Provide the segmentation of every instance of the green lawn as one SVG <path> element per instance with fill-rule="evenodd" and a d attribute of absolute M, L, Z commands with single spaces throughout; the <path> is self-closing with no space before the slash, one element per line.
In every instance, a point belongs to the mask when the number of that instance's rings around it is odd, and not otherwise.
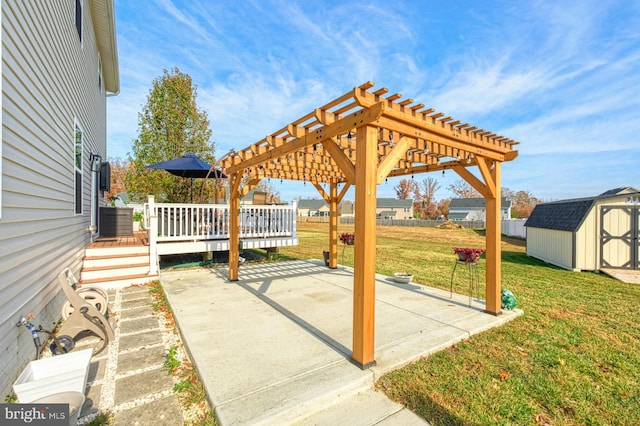
<path fill-rule="evenodd" d="M 392 399 L 405 405 L 434 425 L 546 424 L 551 425 L 639 425 L 640 419 L 640 286 L 622 283 L 603 275 L 566 271 L 526 257 L 523 241 L 502 238 L 503 286 L 513 292 L 524 315 L 505 325 L 477 335 L 455 346 L 385 375 L 376 385 Z M 451 248 L 455 246 L 484 247 L 484 233 L 472 230 L 442 230 L 431 228 L 377 227 L 377 272 L 388 275 L 401 270 L 414 273 L 414 282 L 448 289 L 454 255 Z M 281 249 L 281 257 L 287 259 L 322 259 L 322 251 L 328 249 L 328 224 L 298 223 L 299 246 Z M 344 264 L 353 265 L 353 248 L 344 249 Z M 464 293 L 468 284 L 461 279 L 456 291 Z M 481 283 L 484 283 L 484 259 L 480 259 Z M 341 225 L 338 232 L 353 231 L 352 227 Z M 343 264 L 343 250 L 340 246 L 338 261 Z"/>

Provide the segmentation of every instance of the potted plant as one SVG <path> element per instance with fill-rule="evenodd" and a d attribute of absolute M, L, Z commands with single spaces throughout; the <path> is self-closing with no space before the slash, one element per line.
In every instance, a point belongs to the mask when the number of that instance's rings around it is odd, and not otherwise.
<path fill-rule="evenodd" d="M 132 217 L 133 221 L 133 231 L 135 232 L 140 231 L 142 223 L 144 216 L 142 212 L 135 212 Z"/>
<path fill-rule="evenodd" d="M 458 255 L 458 260 L 467 263 L 477 263 L 480 256 L 484 253 L 484 249 L 467 248 L 453 247 L 453 251 Z"/>
<path fill-rule="evenodd" d="M 346 245 L 352 245 L 354 244 L 355 234 L 346 232 L 340 235 L 339 238 L 342 243 Z"/>

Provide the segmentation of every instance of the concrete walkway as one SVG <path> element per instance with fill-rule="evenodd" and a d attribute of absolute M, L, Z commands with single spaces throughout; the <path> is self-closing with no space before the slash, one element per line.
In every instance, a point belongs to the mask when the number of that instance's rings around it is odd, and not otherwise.
<path fill-rule="evenodd" d="M 193 269 L 161 272 L 160 278 L 192 361 L 196 366 L 218 418 L 223 425 L 343 424 L 358 425 L 385 424 L 425 424 L 424 420 L 373 390 L 374 383 L 383 374 L 489 328 L 503 324 L 521 314 L 520 310 L 508 311 L 497 317 L 483 313 L 484 303 L 476 300 L 469 306 L 469 295 L 456 295 L 450 300 L 449 292 L 413 284 L 397 284 L 387 277 L 378 275 L 376 281 L 376 337 L 375 350 L 376 366 L 363 371 L 350 362 L 352 332 L 353 276 L 349 268 L 328 269 L 319 261 L 276 262 L 241 266 L 239 282 L 227 282 L 227 269 Z"/>
<path fill-rule="evenodd" d="M 603 268 L 599 271 L 613 278 L 626 283 L 635 284 L 640 284 L 640 271 L 636 270 L 612 269 Z"/>

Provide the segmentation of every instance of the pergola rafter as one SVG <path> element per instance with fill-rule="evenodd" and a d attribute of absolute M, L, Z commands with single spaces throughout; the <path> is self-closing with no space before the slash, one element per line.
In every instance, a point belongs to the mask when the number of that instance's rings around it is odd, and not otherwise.
<path fill-rule="evenodd" d="M 373 363 L 373 314 L 375 263 L 375 210 L 376 186 L 389 177 L 398 177 L 450 169 L 454 171 L 486 198 L 487 214 L 487 276 L 486 312 L 500 314 L 500 206 L 501 164 L 516 158 L 518 153 L 514 148 L 518 142 L 453 118 L 398 94 L 390 94 L 386 87 L 372 91 L 374 84 L 368 81 L 244 149 L 227 153 L 218 163 L 231 178 L 231 215 L 237 214 L 239 196 L 264 178 L 283 179 L 310 182 L 330 205 L 330 229 L 329 233 L 330 267 L 337 267 L 337 206 L 351 184 L 356 186 L 355 220 L 356 242 L 354 257 L 354 294 L 353 361 L 364 367 Z M 238 280 L 237 243 L 237 221 L 231 222 L 229 279 Z M 478 168 L 479 177 L 472 173 L 469 168 Z M 240 182 L 248 182 L 242 190 Z M 329 184 L 327 191 L 322 184 Z"/>

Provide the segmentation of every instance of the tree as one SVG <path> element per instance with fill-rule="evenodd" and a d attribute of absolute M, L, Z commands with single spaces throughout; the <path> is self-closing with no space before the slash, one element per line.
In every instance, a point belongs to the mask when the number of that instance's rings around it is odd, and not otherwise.
<path fill-rule="evenodd" d="M 128 193 L 132 200 L 141 201 L 149 194 L 155 195 L 159 201 L 176 202 L 189 202 L 192 194 L 200 194 L 201 186 L 214 179 L 201 179 L 193 180 L 176 176 L 163 171 L 145 169 L 146 165 L 152 164 L 180 157 L 192 152 L 210 164 L 215 164 L 215 143 L 210 140 L 212 132 L 209 126 L 209 120 L 206 112 L 198 108 L 196 101 L 197 90 L 188 74 L 182 73 L 177 67 L 169 71 L 165 69 L 162 76 L 154 80 L 147 99 L 147 103 L 138 115 L 138 137 L 134 140 L 129 160 L 133 166 L 127 172 L 125 180 Z"/>
<path fill-rule="evenodd" d="M 397 199 L 401 199 L 401 200 L 410 198 L 411 194 L 415 193 L 416 189 L 417 189 L 417 185 L 414 180 L 402 179 L 394 188 L 396 195 Z"/>
<path fill-rule="evenodd" d="M 448 218 L 449 214 L 449 207 L 451 200 L 449 199 L 440 200 L 437 204 L 435 213 L 437 217 L 441 215 L 445 218 Z"/>
<path fill-rule="evenodd" d="M 532 211 L 535 206 L 541 202 L 528 191 L 520 190 L 515 193 L 512 199 L 512 217 L 519 218 L 528 218 Z"/>
<path fill-rule="evenodd" d="M 463 180 L 459 179 L 454 182 L 455 183 L 448 185 L 447 189 L 454 194 L 458 198 L 477 198 L 482 197 L 470 184 Z"/>
<path fill-rule="evenodd" d="M 524 190 L 517 191 L 513 191 L 506 187 L 502 189 L 502 196 L 506 199 L 511 201 L 511 216 L 514 218 L 528 218 L 536 205 L 541 203 L 541 201 L 535 197 L 529 192 Z"/>
<path fill-rule="evenodd" d="M 129 163 L 119 158 L 109 158 L 110 170 L 110 191 L 105 195 L 110 199 L 120 193 L 126 192 L 125 179 L 126 174 L 129 167 Z"/>
<path fill-rule="evenodd" d="M 430 219 L 436 219 L 435 193 L 440 189 L 440 183 L 434 177 L 429 177 L 422 180 L 419 185 L 420 201 L 422 206 L 423 218 Z"/>

